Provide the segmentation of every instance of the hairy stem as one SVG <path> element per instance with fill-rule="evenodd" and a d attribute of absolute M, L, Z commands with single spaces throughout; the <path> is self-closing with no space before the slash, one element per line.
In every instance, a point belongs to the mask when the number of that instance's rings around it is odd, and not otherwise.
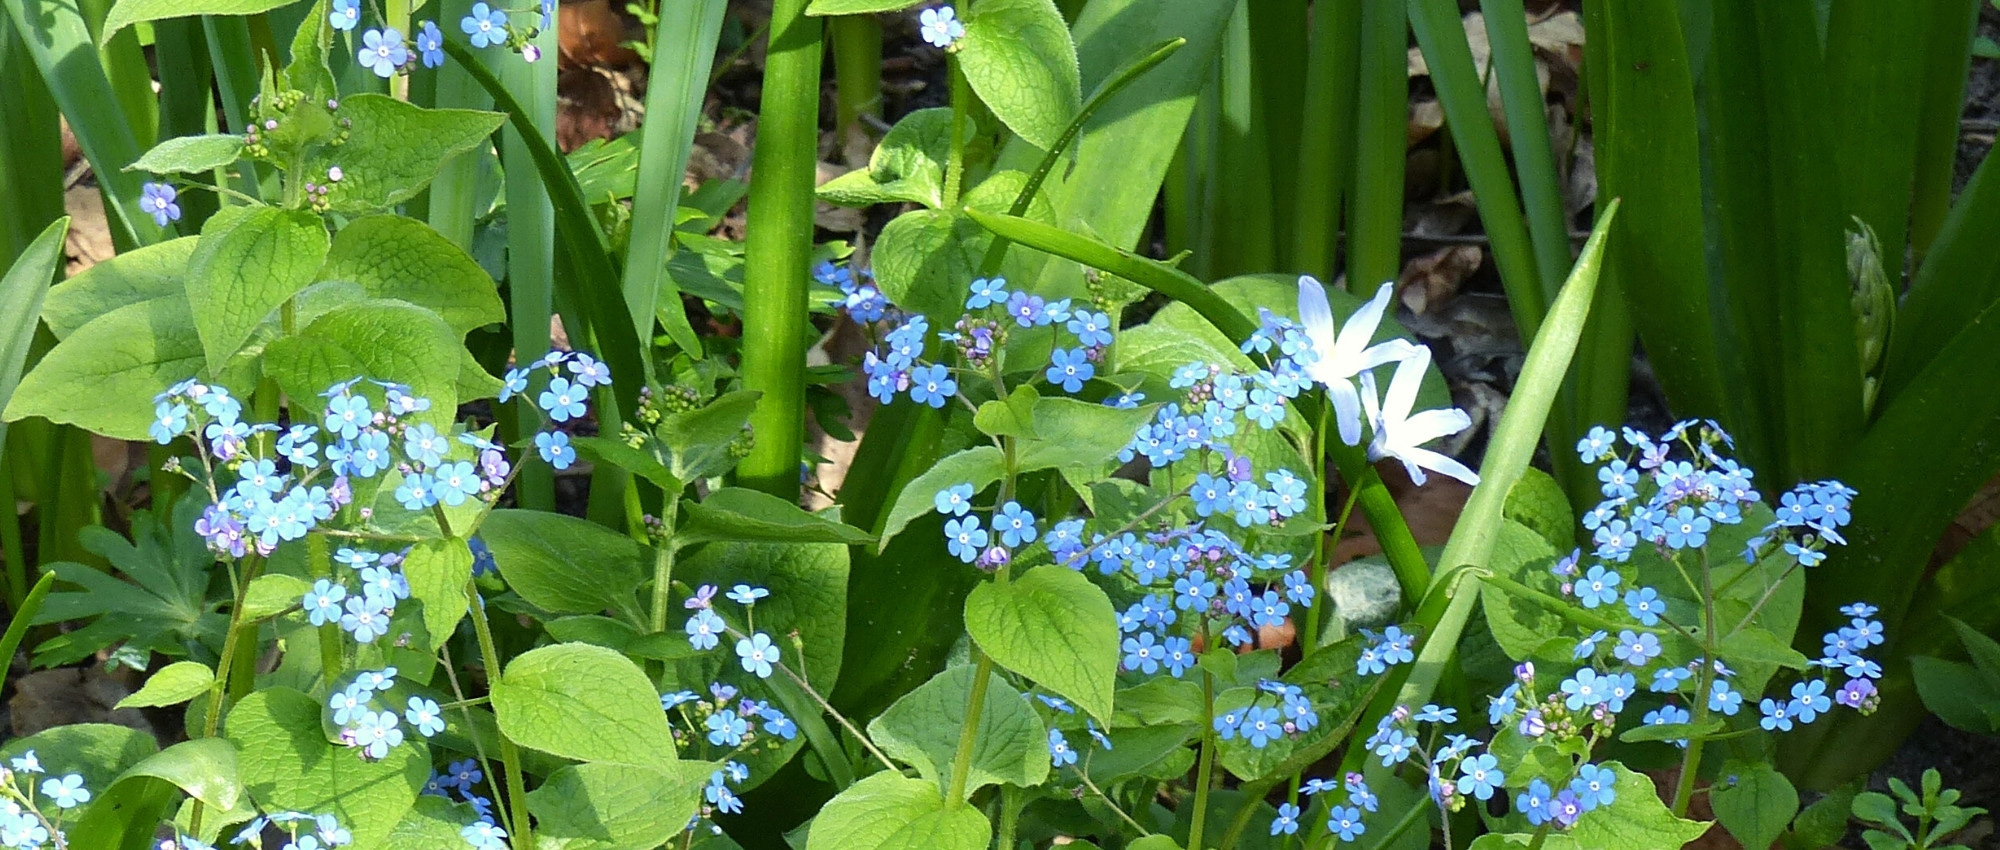
<path fill-rule="evenodd" d="M 655 560 L 654 583 L 652 592 L 650 625 L 653 634 L 665 631 L 671 588 L 671 582 L 677 551 L 673 536 L 677 521 L 678 503 L 678 494 L 669 492 L 663 500 L 661 515 L 663 539 L 656 551 Z"/>
<path fill-rule="evenodd" d="M 1203 670 L 1203 718 L 1195 791 L 1189 836 L 1189 846 L 1195 850 L 1204 848 L 1204 830 L 1214 766 L 1216 745 L 1213 728 L 1214 714 L 1215 684 L 1213 675 Z"/>

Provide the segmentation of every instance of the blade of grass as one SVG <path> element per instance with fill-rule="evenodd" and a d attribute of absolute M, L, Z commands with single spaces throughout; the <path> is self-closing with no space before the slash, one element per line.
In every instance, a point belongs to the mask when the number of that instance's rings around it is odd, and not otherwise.
<path fill-rule="evenodd" d="M 1299 107 L 1303 110 L 1295 179 L 1298 187 L 1291 242 L 1292 266 L 1325 282 L 1335 281 L 1342 197 L 1351 190 L 1354 167 L 1362 0 L 1323 0 L 1314 7 L 1304 95 Z"/>
<path fill-rule="evenodd" d="M 18 254 L 0 280 L 0 320 L 7 324 L 0 328 L 0 409 L 5 407 L 26 368 L 40 321 L 43 299 L 54 280 L 64 258 L 63 249 L 70 219 L 65 216 L 57 218 Z M 27 566 L 16 507 L 12 464 L 0 463 L 0 554 L 6 561 L 9 610 L 20 612 L 27 587 Z M 8 422 L 0 422 L 0 460 L 6 459 Z M 11 644 L 0 658 L 12 658 Z"/>
<path fill-rule="evenodd" d="M 752 167 L 757 176 L 750 189 L 744 277 L 745 310 L 742 367 L 745 388 L 764 392 L 749 422 L 758 438 L 736 470 L 742 484 L 785 498 L 797 497 L 804 427 L 803 389 L 805 360 L 808 268 L 812 247 L 823 21 L 803 14 L 807 0 L 778 0 L 774 8 L 760 113 L 759 134 Z"/>
<path fill-rule="evenodd" d="M 1912 132 L 1924 104 L 1923 89 L 1928 63 L 1921 57 L 1934 17 L 1958 16 L 1974 4 L 1962 0 L 1898 7 L 1857 0 L 1833 0 L 1827 28 L 1825 85 L 1832 93 L 1831 147 L 1844 209 L 1870 225 L 1885 248 L 1885 265 L 1897 271 L 1905 243 L 1919 134 Z"/>
<path fill-rule="evenodd" d="M 556 314 L 555 215 L 552 193 L 562 177 L 548 173 L 535 153 L 546 148 L 553 154 L 555 105 L 552 85 L 542 86 L 540 69 L 553 63 L 526 64 L 510 52 L 489 51 L 478 60 L 495 69 L 505 88 L 489 91 L 501 108 L 517 119 L 501 132 L 500 161 L 506 177 L 503 191 L 507 202 L 507 269 L 510 323 L 517 360 L 533 358 L 551 347 L 551 317 Z M 523 507 L 546 511 L 555 509 L 553 472 L 540 464 L 530 464 L 519 479 L 518 492 Z M 539 414 L 525 394 L 516 403 L 518 422 L 532 422 Z M 582 339 L 586 329 L 566 326 L 566 331 Z M 504 107 L 508 98 L 518 101 L 514 110 Z"/>
<path fill-rule="evenodd" d="M 54 583 L 55 574 L 51 572 L 44 574 L 23 599 L 11 606 L 12 615 L 8 626 L 0 639 L 0 651 L 5 653 L 3 657 L 12 659 L 35 616 L 39 611 Z M 0 667 L 0 686 L 4 686 L 10 664 Z"/>
<path fill-rule="evenodd" d="M 1843 236 L 1847 223 L 1839 208 L 1838 182 L 1826 178 L 1835 165 L 1830 148 L 1829 108 L 1817 33 L 1810 4 L 1716 1 L 1709 5 L 1715 20 L 1706 81 L 1709 152 L 1723 289 L 1730 294 L 1729 315 L 1747 357 L 1737 358 L 1750 372 L 1731 384 L 1732 392 L 1760 399 L 1773 426 L 1769 455 L 1746 458 L 1776 486 L 1831 473 L 1837 458 L 1859 438 L 1862 403 Z"/>
<path fill-rule="evenodd" d="M 1513 395 L 1495 430 L 1480 469 L 1481 479 L 1469 499 L 1439 561 L 1438 577 L 1419 605 L 1415 633 L 1421 643 L 1415 663 L 1392 668 L 1365 716 L 1381 716 L 1397 706 L 1426 703 L 1441 681 L 1477 603 L 1482 583 L 1479 569 L 1489 558 L 1503 523 L 1503 510 L 1507 494 L 1533 458 L 1543 427 L 1570 366 L 1596 293 L 1605 244 L 1620 207 L 1616 198 L 1608 204 L 1529 350 Z M 1343 761 L 1343 770 L 1355 770 L 1366 760 L 1367 749 L 1354 740 Z"/>
<path fill-rule="evenodd" d="M 153 76 L 139 44 L 136 30 L 128 28 L 117 33 L 97 49 L 98 60 L 117 98 L 117 105 L 123 112 L 141 148 L 148 148 L 156 141 L 155 130 L 158 124 L 158 103 L 153 91 Z M 78 0 L 78 7 L 95 45 L 102 33 L 102 26 L 113 4 L 113 0 Z"/>
<path fill-rule="evenodd" d="M 142 152 L 139 139 L 119 106 L 120 100 L 97 60 L 94 40 L 74 0 L 0 0 L 16 31 L 21 37 L 105 192 L 107 217 L 115 244 L 124 247 L 148 244 L 160 238 L 161 230 L 147 217 L 137 214 L 142 175 L 123 172 L 121 168 L 137 160 Z"/>
<path fill-rule="evenodd" d="M 1298 108 L 1306 99 L 1307 79 L 1299 72 L 1308 66 L 1310 25 L 1307 0 L 1244 0 L 1250 28 L 1253 136 L 1265 146 L 1262 151 L 1245 151 L 1262 163 L 1270 193 L 1269 217 L 1273 244 L 1273 264 L 1253 271 L 1296 268 L 1290 245 L 1291 230 L 1285 226 L 1297 213 L 1299 188 L 1294 173 L 1305 115 Z"/>
<path fill-rule="evenodd" d="M 259 72 L 249 24 L 244 18 L 236 16 L 202 16 L 201 30 L 212 70 L 213 81 L 220 99 L 227 131 L 239 133 L 246 131 L 248 106 L 259 88 Z M 236 166 L 242 175 L 232 187 L 252 197 L 262 197 L 263 178 L 276 175 L 261 163 L 242 159 Z"/>
<path fill-rule="evenodd" d="M 1711 309 L 1701 196 L 1689 188 L 1702 185 L 1694 84 L 1676 0 L 1633 0 L 1585 5 L 1590 96 L 1597 131 L 1595 153 L 1600 197 L 1616 197 L 1628 208 L 1606 253 L 1601 284 L 1607 295 L 1622 294 L 1668 398 L 1678 416 L 1720 418 L 1742 440 L 1764 443 L 1761 410 L 1739 402 L 1745 393 L 1726 393 L 1721 364 L 1727 357 L 1718 338 Z"/>
<path fill-rule="evenodd" d="M 1348 289 L 1354 292 L 1366 291 L 1382 282 L 1397 279 L 1400 273 L 1405 159 L 1407 147 L 1407 15 L 1403 0 L 1361 0 L 1358 110 L 1353 193 L 1347 208 Z"/>
<path fill-rule="evenodd" d="M 156 63 L 159 69 L 161 90 L 159 99 L 160 125 L 158 136 L 163 139 L 208 133 L 214 121 L 214 107 L 211 99 L 212 83 L 209 56 L 199 21 L 187 18 L 154 21 Z M 195 232 L 219 206 L 219 197 L 210 191 L 183 192 L 181 202 L 183 227 Z M 214 173 L 187 175 L 191 181 L 210 186 L 214 184 Z"/>
<path fill-rule="evenodd" d="M 1426 61 L 1467 180 L 1475 196 L 1494 261 L 1506 291 L 1513 318 L 1523 338 L 1535 335 L 1548 302 L 1542 275 L 1488 105 L 1485 86 L 1474 63 L 1455 0 L 1409 0 L 1409 20 Z M 1558 269 L 1567 265 L 1566 257 L 1560 263 L 1550 260 Z M 1567 230 L 1561 230 L 1561 239 L 1567 240 Z M 1527 70 L 1532 83 L 1532 64 Z M 1559 246 L 1566 255 L 1566 243 Z"/>
<path fill-rule="evenodd" d="M 507 170 L 511 177 L 525 173 L 539 178 L 546 191 L 537 192 L 551 207 L 555 235 L 560 241 L 566 274 L 556 280 L 599 336 L 599 357 L 606 362 L 615 378 L 612 389 L 619 410 L 635 410 L 638 389 L 651 374 L 643 351 L 611 286 L 618 277 L 602 232 L 598 228 L 573 173 L 531 115 L 510 90 L 463 43 L 447 37 L 443 48 L 494 100 L 495 106 L 509 117 L 508 126 L 526 158 Z M 548 306 L 558 293 L 537 297 L 534 306 L 543 316 L 539 338 L 523 326 L 524 318 L 515 316 L 515 331 L 533 348 L 546 348 Z M 521 214 L 509 189 L 510 236 L 515 235 L 513 217 Z M 510 286 L 519 286 L 510 269 Z M 552 88 L 545 100 L 553 105 Z"/>
<path fill-rule="evenodd" d="M 727 0 L 703 0 L 663 8 L 649 81 L 646 113 L 648 122 L 641 149 L 623 283 L 625 303 L 641 341 L 651 339 L 656 304 L 674 344 L 697 358 L 704 350 L 686 316 L 678 288 L 666 270 L 685 168 L 700 116 Z"/>
<path fill-rule="evenodd" d="M 1991 237 L 1995 223 L 2000 221 L 2000 168 L 1990 156 L 1977 170 L 1967 184 L 1915 277 L 1897 316 L 1877 407 L 1891 403 L 1938 355 L 1948 342 L 2000 297 L 2000 249 Z"/>
<path fill-rule="evenodd" d="M 472 250 L 475 223 L 482 211 L 475 206 L 481 194 L 481 161 L 493 153 L 483 147 L 458 154 L 443 164 L 428 191 L 427 220 L 433 228 L 464 250 Z M 463 62 L 453 61 L 440 66 L 431 77 L 433 82 L 432 105 L 441 108 L 492 109 L 492 99 L 468 71 Z M 447 21 L 459 20 L 469 13 L 473 0 L 440 0 L 439 17 Z"/>
<path fill-rule="evenodd" d="M 59 111 L 25 43 L 21 41 L 10 16 L 0 12 L 0 80 L 8 81 L 8 96 L 0 99 L 0 125 L 8 129 L 0 135 L 0 208 L 8 212 L 0 217 L 0 263 L 10 265 L 36 238 L 44 227 L 64 213 Z"/>
<path fill-rule="evenodd" d="M 1960 129 L 1959 118 L 1965 105 L 1965 92 L 1972 56 L 1967 46 L 1972 40 L 1982 4 L 1975 0 L 1958 0 L 1958 6 L 1946 1 L 1926 8 L 1930 25 L 1918 54 L 1925 68 L 1919 80 L 1921 105 L 1916 121 L 1916 159 L 1909 227 L 1912 262 L 1921 265 L 1944 221 L 1952 201 Z"/>

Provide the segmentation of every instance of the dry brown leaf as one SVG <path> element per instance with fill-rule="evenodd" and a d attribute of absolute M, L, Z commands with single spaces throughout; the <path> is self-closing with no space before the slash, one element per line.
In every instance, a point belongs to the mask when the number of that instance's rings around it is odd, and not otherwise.
<path fill-rule="evenodd" d="M 579 0 L 558 5 L 558 50 L 559 68 L 566 69 L 588 66 L 625 67 L 640 64 L 639 55 L 621 44 L 628 40 L 624 20 L 610 6 L 608 0 Z"/>
<path fill-rule="evenodd" d="M 109 258 L 115 254 L 100 190 L 95 185 L 77 185 L 65 191 L 65 210 L 72 220 L 65 242 L 66 276 L 74 276 L 98 262 Z"/>
<path fill-rule="evenodd" d="M 1397 292 L 1399 299 L 1411 311 L 1418 314 L 1427 313 L 1432 306 L 1443 304 L 1456 296 L 1463 282 L 1477 272 L 1483 263 L 1484 251 L 1477 245 L 1455 245 L 1445 247 L 1413 259 L 1406 264 L 1399 278 Z"/>

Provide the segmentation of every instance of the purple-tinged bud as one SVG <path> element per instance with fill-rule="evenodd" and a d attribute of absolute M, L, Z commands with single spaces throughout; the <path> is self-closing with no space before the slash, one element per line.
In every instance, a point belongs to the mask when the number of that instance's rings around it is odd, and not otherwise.
<path fill-rule="evenodd" d="M 1514 668 L 1515 677 L 1524 683 L 1530 683 L 1534 680 L 1535 674 L 1535 669 L 1532 661 L 1524 661 Z"/>
<path fill-rule="evenodd" d="M 1548 727 L 1541 715 L 1540 709 L 1529 709 L 1518 724 L 1518 730 L 1521 735 L 1531 738 L 1538 738 L 1547 733 Z"/>
<path fill-rule="evenodd" d="M 981 554 L 975 563 L 979 568 L 991 571 L 996 570 L 1010 562 L 1010 554 L 1004 546 L 994 545 Z"/>

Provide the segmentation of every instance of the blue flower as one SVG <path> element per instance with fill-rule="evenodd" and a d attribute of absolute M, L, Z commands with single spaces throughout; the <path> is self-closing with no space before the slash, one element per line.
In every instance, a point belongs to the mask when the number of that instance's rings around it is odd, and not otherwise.
<path fill-rule="evenodd" d="M 1168 636 L 1162 644 L 1164 652 L 1162 659 L 1170 675 L 1179 679 L 1197 660 L 1189 639 L 1177 636 Z"/>
<path fill-rule="evenodd" d="M 1149 675 L 1157 672 L 1162 654 L 1162 647 L 1157 645 L 1155 636 L 1149 632 L 1139 632 L 1136 636 L 1124 638 L 1122 646 L 1124 654 L 1122 665 L 1124 669 L 1142 672 Z"/>
<path fill-rule="evenodd" d="M 1282 834 L 1287 835 L 1295 834 L 1298 829 L 1298 818 L 1300 811 L 1299 806 L 1289 803 L 1283 803 L 1278 808 L 1278 816 L 1272 820 L 1270 827 L 1270 835 L 1275 836 Z"/>
<path fill-rule="evenodd" d="M 1614 655 L 1621 660 L 1634 666 L 1642 666 L 1662 653 L 1662 648 L 1657 637 L 1651 633 L 1636 633 L 1630 630 L 1624 630 L 1619 633 L 1618 643 L 1614 650 Z"/>
<path fill-rule="evenodd" d="M 1595 608 L 1601 605 L 1616 602 L 1619 597 L 1617 589 L 1622 577 L 1615 571 L 1607 570 L 1603 565 L 1593 565 L 1585 575 L 1584 580 L 1576 584 L 1576 594 L 1585 608 Z"/>
<path fill-rule="evenodd" d="M 735 649 L 744 670 L 762 678 L 769 678 L 772 670 L 772 663 L 780 661 L 780 649 L 772 643 L 768 636 L 760 632 L 737 642 Z"/>
<path fill-rule="evenodd" d="M 961 483 L 939 491 L 934 498 L 934 505 L 938 513 L 963 517 L 971 508 L 970 500 L 975 495 L 971 483 Z"/>
<path fill-rule="evenodd" d="M 1366 830 L 1360 809 L 1353 806 L 1333 806 L 1330 810 L 1327 824 L 1329 831 L 1337 835 L 1342 842 L 1350 842 L 1364 834 Z"/>
<path fill-rule="evenodd" d="M 481 492 L 482 480 L 473 464 L 468 461 L 457 461 L 444 464 L 435 472 L 434 483 L 440 501 L 446 505 L 455 507 L 464 503 L 467 498 L 476 496 Z"/>
<path fill-rule="evenodd" d="M 186 404 L 168 401 L 161 401 L 156 404 L 154 421 L 149 428 L 149 434 L 158 444 L 165 445 L 187 431 L 190 410 Z"/>
<path fill-rule="evenodd" d="M 1417 739 L 1412 735 L 1396 730 L 1390 730 L 1387 735 L 1372 751 L 1381 758 L 1381 764 L 1385 767 L 1392 767 L 1408 758 L 1412 748 L 1417 745 Z"/>
<path fill-rule="evenodd" d="M 1564 680 L 1561 684 L 1561 691 L 1566 694 L 1565 705 L 1572 711 L 1579 711 L 1586 707 L 1601 704 L 1606 700 L 1609 681 L 1608 677 L 1602 677 L 1593 668 L 1581 668 L 1572 677 Z"/>
<path fill-rule="evenodd" d="M 373 71 L 377 76 L 385 79 L 394 75 L 397 70 L 409 60 L 409 53 L 402 34 L 393 28 L 385 28 L 381 30 L 368 30 L 363 37 L 363 46 L 358 52 L 358 59 L 361 65 Z"/>
<path fill-rule="evenodd" d="M 444 55 L 442 49 L 442 33 L 433 21 L 423 21 L 416 35 L 416 45 L 423 65 L 427 68 L 437 68 L 443 63 Z"/>
<path fill-rule="evenodd" d="M 461 20 L 461 30 L 466 34 L 474 47 L 479 48 L 503 44 L 507 41 L 509 24 L 506 12 L 490 8 L 486 2 L 477 2 L 473 6 L 469 15 Z"/>
<path fill-rule="evenodd" d="M 559 431 L 549 431 L 536 434 L 534 441 L 541 458 L 557 470 L 568 469 L 576 461 L 576 454 L 566 433 Z"/>
<path fill-rule="evenodd" d="M 407 702 L 407 708 L 403 718 L 424 737 L 431 737 L 445 730 L 445 723 L 441 716 L 441 709 L 435 701 L 420 697 L 410 697 Z"/>
<path fill-rule="evenodd" d="M 784 740 L 794 740 L 798 733 L 796 723 L 775 708 L 765 706 L 758 713 L 758 717 L 764 721 L 764 727 L 765 731 L 778 736 Z"/>
<path fill-rule="evenodd" d="M 939 363 L 928 366 L 919 366 L 910 371 L 910 393 L 913 401 L 926 404 L 934 408 L 943 408 L 948 401 L 957 391 L 956 381 L 950 377 L 947 368 Z"/>
<path fill-rule="evenodd" d="M 1573 658 L 1578 661 L 1587 658 L 1597 653 L 1597 645 L 1608 636 L 1607 632 L 1599 630 L 1579 641 L 1573 653 Z"/>
<path fill-rule="evenodd" d="M 961 519 L 949 520 L 944 527 L 950 553 L 958 557 L 965 563 L 971 563 L 977 558 L 988 542 L 988 534 L 977 517 L 966 517 Z"/>
<path fill-rule="evenodd" d="M 341 395 L 329 399 L 323 425 L 330 434 L 337 434 L 342 440 L 354 440 L 360 428 L 371 421 L 372 415 L 368 400 L 362 396 Z"/>
<path fill-rule="evenodd" d="M 1004 306 L 1008 315 L 1014 318 L 1019 327 L 1028 328 L 1048 324 L 1049 320 L 1044 300 L 1040 297 L 1023 291 L 1016 291 L 1010 294 Z"/>
<path fill-rule="evenodd" d="M 1540 826 L 1550 819 L 1548 808 L 1553 796 L 1550 787 L 1541 779 L 1537 778 L 1532 780 L 1527 788 L 1516 799 L 1516 810 L 1524 813 L 1531 825 Z"/>
<path fill-rule="evenodd" d="M 340 621 L 341 627 L 350 633 L 358 643 L 370 643 L 387 633 L 389 625 L 387 613 L 376 606 L 373 600 L 365 596 L 349 596 L 344 603 L 345 612 Z"/>
<path fill-rule="evenodd" d="M 1451 723 L 1456 721 L 1456 713 L 1455 709 L 1440 706 L 1433 704 L 1425 704 L 1413 715 L 1413 719 L 1418 722 Z"/>
<path fill-rule="evenodd" d="M 689 618 L 684 628 L 694 649 L 704 651 L 715 648 L 719 642 L 719 637 L 726 629 L 724 622 L 708 608 L 702 608 Z"/>
<path fill-rule="evenodd" d="M 992 526 L 999 535 L 1002 543 L 1009 547 L 1017 547 L 1034 541 L 1038 534 L 1035 524 L 1036 519 L 1032 513 L 1024 509 L 1016 501 L 1009 501 L 1000 508 L 993 518 Z"/>
<path fill-rule="evenodd" d="M 329 17 L 330 24 L 337 30 L 345 32 L 350 31 L 358 24 L 360 10 L 359 5 L 359 0 L 333 0 Z"/>
<path fill-rule="evenodd" d="M 708 730 L 707 739 L 711 745 L 734 747 L 741 745 L 744 737 L 749 731 L 748 723 L 733 710 L 723 709 L 707 718 L 703 724 Z"/>
<path fill-rule="evenodd" d="M 1663 523 L 1666 534 L 1666 543 L 1670 548 L 1681 549 L 1690 549 L 1702 547 L 1712 526 L 1710 518 L 1697 514 L 1694 508 L 1684 505 Z"/>
<path fill-rule="evenodd" d="M 1052 352 L 1052 364 L 1046 371 L 1046 378 L 1052 384 L 1059 384 L 1065 392 L 1074 393 L 1080 390 L 1085 382 L 1095 376 L 1095 367 L 1089 358 L 1087 350 L 1079 349 L 1058 349 Z"/>
<path fill-rule="evenodd" d="M 1048 732 L 1048 746 L 1053 766 L 1058 768 L 1076 764 L 1078 757 L 1077 753 L 1068 743 L 1065 738 L 1059 730 L 1051 728 Z"/>
<path fill-rule="evenodd" d="M 1816 679 L 1809 682 L 1795 683 L 1791 689 L 1793 699 L 1789 707 L 1791 713 L 1802 723 L 1811 723 L 1822 713 L 1829 711 L 1831 707 L 1831 701 L 1826 695 L 1826 682 Z"/>
<path fill-rule="evenodd" d="M 420 511 L 438 503 L 438 498 L 433 480 L 427 475 L 421 472 L 409 474 L 396 489 L 394 495 L 404 508 L 411 511 Z"/>
<path fill-rule="evenodd" d="M 363 711 L 353 732 L 354 745 L 360 747 L 368 758 L 378 760 L 386 757 L 390 749 L 400 745 L 405 739 L 397 717 L 392 711 L 374 712 Z"/>
<path fill-rule="evenodd" d="M 1710 711 L 1718 711 L 1725 715 L 1732 716 L 1736 715 L 1740 709 L 1743 699 L 1742 694 L 1731 689 L 1729 683 L 1722 679 L 1717 679 L 1712 682 L 1708 704 Z"/>
<path fill-rule="evenodd" d="M 1602 426 L 1595 426 L 1591 432 L 1578 442 L 1576 448 L 1582 462 L 1587 463 L 1595 463 L 1603 460 L 1616 446 L 1617 434 Z"/>
<path fill-rule="evenodd" d="M 319 429 L 314 425 L 298 424 L 290 427 L 278 440 L 276 446 L 278 450 L 292 465 L 315 469 L 319 463 L 317 452 L 319 447 L 314 438 Z"/>
<path fill-rule="evenodd" d="M 302 609 L 308 616 L 310 622 L 316 626 L 339 620 L 341 615 L 341 602 L 347 595 L 345 588 L 326 579 L 319 579 L 305 595 L 302 601 Z"/>
<path fill-rule="evenodd" d="M 546 411 L 556 422 L 563 422 L 583 416 L 585 411 L 583 400 L 587 394 L 587 388 L 560 377 L 554 377 L 538 398 L 538 405 Z"/>
<path fill-rule="evenodd" d="M 1610 768 L 1590 764 L 1584 764 L 1579 770 L 1567 789 L 1574 792 L 1580 805 L 1587 811 L 1602 805 L 1612 805 L 1616 798 L 1616 775 Z"/>
<path fill-rule="evenodd" d="M 59 809 L 70 809 L 89 801 L 92 794 L 83 787 L 83 778 L 78 774 L 70 774 L 59 778 L 51 778 L 44 781 L 41 787 L 42 794 L 50 797 Z"/>
<path fill-rule="evenodd" d="M 1648 713 L 1642 718 L 1642 722 L 1647 725 L 1667 725 L 1688 723 L 1691 718 L 1690 713 L 1686 710 L 1670 704 Z M 1679 746 L 1686 747 L 1686 739 L 1679 739 L 1672 742 Z"/>
<path fill-rule="evenodd" d="M 1785 703 L 1769 698 L 1763 698 L 1760 703 L 1759 707 L 1762 717 L 1759 722 L 1761 727 L 1767 731 L 1790 731 L 1794 727 L 1790 709 Z"/>
<path fill-rule="evenodd" d="M 1107 313 L 1082 310 L 1076 312 L 1066 323 L 1067 329 L 1078 337 L 1079 343 L 1087 348 L 1099 348 L 1109 345 L 1114 339 L 1110 331 L 1111 321 Z"/>
<path fill-rule="evenodd" d="M 1624 598 L 1625 603 L 1631 616 L 1648 626 L 1656 625 L 1665 609 L 1665 603 L 1654 589 L 1649 587 L 1643 587 L 1627 591 Z"/>
<path fill-rule="evenodd" d="M 1823 551 L 1812 549 L 1792 541 L 1786 541 L 1783 547 L 1785 551 L 1796 559 L 1801 566 L 1808 567 L 1816 566 L 1824 560 L 1826 556 Z"/>
<path fill-rule="evenodd" d="M 1247 708 L 1240 728 L 1241 734 L 1252 747 L 1261 749 L 1283 734 L 1283 724 L 1278 708 L 1265 706 Z"/>
<path fill-rule="evenodd" d="M 404 435 L 404 452 L 407 457 L 425 467 L 435 466 L 441 461 L 443 453 L 449 450 L 449 442 L 428 423 L 423 423 L 410 428 Z"/>
<path fill-rule="evenodd" d="M 540 0 L 539 5 L 540 15 L 541 13 L 540 26 L 543 30 L 550 27 L 552 23 L 555 10 L 555 0 Z"/>
<path fill-rule="evenodd" d="M 920 15 L 920 34 L 927 43 L 939 48 L 949 48 L 960 38 L 964 36 L 965 30 L 963 23 L 956 19 L 954 9 L 948 5 L 924 10 Z"/>
<path fill-rule="evenodd" d="M 972 281 L 969 288 L 970 294 L 966 302 L 966 310 L 976 310 L 1004 302 L 1009 296 L 1004 278 L 980 278 Z"/>
<path fill-rule="evenodd" d="M 1459 789 L 1482 801 L 1490 799 L 1496 788 L 1503 787 L 1506 780 L 1505 774 L 1497 767 L 1497 760 L 1491 753 L 1464 759 L 1460 764 L 1460 774 Z"/>
<path fill-rule="evenodd" d="M 504 839 L 508 837 L 504 829 L 488 821 L 483 820 L 462 828 L 460 834 L 463 839 L 476 850 L 505 850 Z"/>

